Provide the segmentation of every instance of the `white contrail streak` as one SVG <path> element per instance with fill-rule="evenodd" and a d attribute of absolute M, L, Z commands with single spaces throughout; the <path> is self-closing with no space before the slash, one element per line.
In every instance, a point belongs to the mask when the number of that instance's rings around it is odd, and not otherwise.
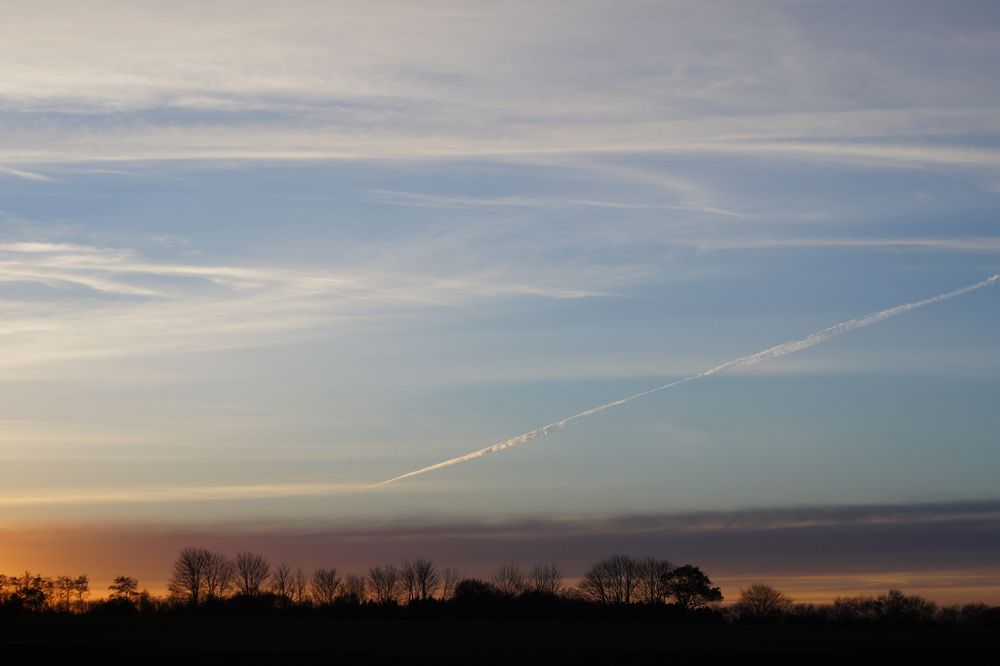
<path fill-rule="evenodd" d="M 980 282 L 942 294 L 921 300 L 896 306 L 834 325 L 799 339 L 781 344 L 750 355 L 738 358 L 701 372 L 609 403 L 603 404 L 485 448 L 400 475 L 366 487 L 374 488 L 464 462 L 522 444 L 557 429 L 566 427 L 581 419 L 593 416 L 636 399 L 666 390 L 691 381 L 707 377 L 728 370 L 744 367 L 802 350 L 824 342 L 847 332 L 862 328 L 927 305 L 950 299 L 993 284 L 1000 281 L 1000 273 Z"/>

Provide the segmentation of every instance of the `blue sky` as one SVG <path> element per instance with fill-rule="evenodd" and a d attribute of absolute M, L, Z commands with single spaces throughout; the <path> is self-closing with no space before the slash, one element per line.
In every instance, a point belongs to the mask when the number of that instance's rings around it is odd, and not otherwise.
<path fill-rule="evenodd" d="M 99 3 L 13 3 L 0 27 L 0 391 L 0 463 L 5 471 L 0 517 L 5 525 L 143 523 L 201 525 L 264 519 L 302 523 L 400 520 L 412 515 L 484 520 L 872 503 L 898 504 L 996 499 L 994 470 L 999 469 L 1000 293 L 995 286 L 921 309 L 784 358 L 654 395 L 515 449 L 370 492 L 358 487 L 485 446 L 597 405 L 877 310 L 965 286 L 1000 272 L 1000 81 L 1000 16 L 992 3 L 291 3 Z"/>

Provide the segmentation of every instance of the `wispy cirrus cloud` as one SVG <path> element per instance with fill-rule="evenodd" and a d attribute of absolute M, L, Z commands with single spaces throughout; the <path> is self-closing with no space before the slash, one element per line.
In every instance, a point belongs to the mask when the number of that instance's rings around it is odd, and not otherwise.
<path fill-rule="evenodd" d="M 376 190 L 371 192 L 376 201 L 395 205 L 437 208 L 478 209 L 501 208 L 545 208 L 549 207 L 572 208 L 593 208 L 631 211 L 640 210 L 667 210 L 691 212 L 700 212 L 739 217 L 740 213 L 713 208 L 667 203 L 604 200 L 585 198 L 553 198 L 514 196 L 508 197 L 468 197 L 447 196 L 413 192 L 405 192 L 386 190 Z"/>
<path fill-rule="evenodd" d="M 533 161 L 539 157 L 621 155 L 648 155 L 687 157 L 724 157 L 757 161 L 763 158 L 791 161 L 827 162 L 870 167 L 943 167 L 967 169 L 1000 167 L 1000 150 L 959 144 L 947 146 L 917 142 L 893 143 L 847 140 L 836 142 L 818 142 L 789 137 L 781 141 L 748 137 L 733 141 L 722 140 L 650 139 L 650 135 L 663 137 L 666 128 L 653 125 L 640 131 L 631 126 L 591 127 L 581 136 L 555 129 L 524 132 L 510 138 L 416 131 L 412 134 L 389 130 L 374 135 L 366 128 L 353 129 L 333 126 L 293 129 L 263 125 L 234 128 L 230 124 L 196 128 L 143 126 L 108 131 L 96 145 L 89 137 L 60 131 L 16 135 L 0 153 L 0 160 L 21 165 L 54 165 L 64 163 L 166 160 L 171 161 L 297 161 L 426 159 L 430 160 L 474 158 Z"/>
<path fill-rule="evenodd" d="M 42 182 L 50 182 L 52 179 L 46 175 L 22 169 L 0 166 L 0 177 L 12 177 L 31 181 Z"/>
<path fill-rule="evenodd" d="M 792 237 L 778 238 L 722 238 L 691 241 L 699 248 L 710 250 L 733 250 L 779 248 L 835 248 L 884 249 L 908 249 L 950 252 L 993 253 L 1000 253 L 1000 237 L 992 236 L 982 237 L 942 237 L 938 238 L 918 237 L 891 238 L 877 237 L 840 237 L 796 238 Z"/>
<path fill-rule="evenodd" d="M 379 266 L 345 266 L 339 270 L 202 264 L 150 260 L 132 249 L 108 248 L 66 243 L 16 242 L 0 244 L 0 286 L 7 286 L 0 304 L 5 316 L 0 328 L 3 344 L 0 366 L 11 367 L 43 362 L 125 355 L 234 348 L 279 342 L 293 336 L 365 318 L 396 316 L 421 307 L 447 307 L 489 299 L 523 296 L 564 299 L 592 296 L 600 293 L 598 286 L 581 286 L 579 275 L 525 280 L 497 266 L 475 271 L 448 272 L 393 270 Z M 27 285 L 41 286 L 48 291 L 23 294 Z"/>

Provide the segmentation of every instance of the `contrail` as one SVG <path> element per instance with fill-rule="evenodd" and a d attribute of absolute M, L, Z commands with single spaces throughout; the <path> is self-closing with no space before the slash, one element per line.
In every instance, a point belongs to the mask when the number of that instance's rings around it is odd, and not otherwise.
<path fill-rule="evenodd" d="M 666 390 L 688 382 L 707 377 L 724 371 L 748 366 L 808 348 L 848 332 L 865 327 L 924 306 L 953 298 L 990 285 L 1000 281 L 1000 273 L 977 283 L 926 299 L 896 306 L 834 325 L 799 339 L 781 344 L 750 355 L 738 358 L 701 372 L 615 401 L 600 405 L 534 430 L 470 453 L 415 470 L 366 487 L 370 489 L 461 463 L 522 444 L 557 429 L 564 428 L 583 418 L 593 416 L 636 399 Z"/>

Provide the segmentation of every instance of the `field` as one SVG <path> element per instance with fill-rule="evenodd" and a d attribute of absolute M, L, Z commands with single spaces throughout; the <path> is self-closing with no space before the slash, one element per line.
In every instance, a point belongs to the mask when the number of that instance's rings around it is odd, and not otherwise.
<path fill-rule="evenodd" d="M 389 663 L 407 656 L 433 657 L 440 663 L 499 661 L 506 663 L 523 656 L 572 661 L 588 658 L 614 663 L 651 661 L 654 657 L 671 655 L 683 661 L 700 661 L 703 657 L 726 656 L 753 663 L 807 657 L 937 657 L 950 662 L 985 658 L 1000 651 L 1000 631 L 996 627 L 932 626 L 747 626 L 596 622 L 352 621 L 318 618 L 279 618 L 30 616 L 0 616 L 0 646 L 4 654 L 25 660 L 43 657 L 112 659 L 125 657 L 157 662 L 214 663 L 221 661 L 244 663 L 328 663 L 332 657 L 349 657 L 350 663 Z"/>

